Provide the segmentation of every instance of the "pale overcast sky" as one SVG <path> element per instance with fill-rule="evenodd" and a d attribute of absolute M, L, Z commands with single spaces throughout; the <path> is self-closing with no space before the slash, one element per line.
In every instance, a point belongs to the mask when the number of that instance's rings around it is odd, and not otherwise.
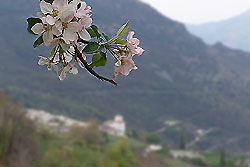
<path fill-rule="evenodd" d="M 175 20 L 176 20 L 187 23 L 197 24 L 204 23 L 212 21 L 217 21 L 226 19 L 239 14 L 250 9 L 250 0 L 141 0 L 141 1 L 148 3 L 162 13 Z"/>

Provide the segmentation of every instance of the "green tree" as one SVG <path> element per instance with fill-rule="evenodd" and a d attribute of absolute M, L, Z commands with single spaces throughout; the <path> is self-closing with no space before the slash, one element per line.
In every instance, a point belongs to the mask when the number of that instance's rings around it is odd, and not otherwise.
<path fill-rule="evenodd" d="M 226 167 L 227 166 L 226 163 L 226 153 L 224 148 L 223 146 L 220 150 L 220 156 L 219 167 Z"/>
<path fill-rule="evenodd" d="M 102 159 L 100 161 L 98 167 L 139 167 L 139 165 L 134 154 L 132 152 L 129 147 L 127 140 L 123 139 L 119 141 L 118 141 L 112 148 L 108 149 L 106 153 Z"/>
<path fill-rule="evenodd" d="M 154 134 L 150 134 L 146 136 L 146 142 L 150 143 L 151 144 L 160 144 L 161 143 L 161 139 L 159 135 L 152 133 Z"/>
<path fill-rule="evenodd" d="M 105 139 L 102 132 L 99 130 L 99 126 L 97 121 L 95 120 L 89 120 L 86 125 L 86 127 L 82 127 L 76 126 L 71 127 L 71 128 L 68 134 L 68 138 L 73 142 L 71 143 L 82 143 L 82 144 L 86 142 L 87 145 L 100 145 L 104 144 L 105 140 L 103 139 Z"/>
<path fill-rule="evenodd" d="M 25 111 L 19 106 L 15 105 L 11 102 L 4 96 L 0 92 L 0 166 L 11 167 L 30 167 L 34 166 L 34 163 L 39 161 L 39 155 L 40 151 L 36 142 L 34 138 L 35 131 L 35 127 L 33 123 L 25 117 Z"/>
<path fill-rule="evenodd" d="M 184 150 L 186 149 L 186 139 L 184 133 L 185 132 L 181 132 L 179 138 L 179 149 Z"/>

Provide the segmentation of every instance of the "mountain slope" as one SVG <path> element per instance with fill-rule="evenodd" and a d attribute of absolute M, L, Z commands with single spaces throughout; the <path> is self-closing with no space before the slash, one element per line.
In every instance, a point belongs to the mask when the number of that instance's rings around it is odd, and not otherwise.
<path fill-rule="evenodd" d="M 198 25 L 187 25 L 188 30 L 192 33 L 200 37 L 205 41 L 210 44 L 213 44 L 217 42 L 221 42 L 227 46 L 234 48 L 241 49 L 246 51 L 250 51 L 250 45 L 249 47 L 250 39 L 249 35 L 250 33 L 250 29 L 249 31 L 250 23 L 249 19 L 250 15 L 250 11 L 248 11 L 240 15 L 227 20 L 218 22 L 214 22 Z"/>
<path fill-rule="evenodd" d="M 50 72 L 44 67 L 37 67 L 38 54 L 44 55 L 49 54 L 44 47 L 34 50 L 32 46 L 33 37 L 27 33 L 25 19 L 39 10 L 39 1 L 21 0 L 20 4 L 23 8 L 12 7 L 10 1 L 5 1 L 0 8 L 2 13 L 0 20 L 5 26 L 1 27 L 0 35 L 1 49 L 0 54 L 4 59 L 5 63 L 0 66 L 0 86 L 16 100 L 23 103 L 27 107 L 44 109 L 56 113 L 61 113 L 79 119 L 86 120 L 93 117 L 104 120 L 117 113 L 123 114 L 128 122 L 130 128 L 134 128 L 146 130 L 155 131 L 163 127 L 166 120 L 178 120 L 187 125 L 181 128 L 187 131 L 188 140 L 193 140 L 197 128 L 208 129 L 213 128 L 218 130 L 208 135 L 207 138 L 197 144 L 204 149 L 209 149 L 216 144 L 220 145 L 238 136 L 242 137 L 229 145 L 235 151 L 248 151 L 242 141 L 250 138 L 247 134 L 250 130 L 249 123 L 250 115 L 249 111 L 250 107 L 249 101 L 250 89 L 250 55 L 246 53 L 229 49 L 221 45 L 207 46 L 198 38 L 188 33 L 183 24 L 177 23 L 163 16 L 147 5 L 135 0 L 104 0 L 91 0 L 87 1 L 93 8 L 93 22 L 110 35 L 114 35 L 117 28 L 128 20 L 132 21 L 130 30 L 135 30 L 136 34 L 142 41 L 141 45 L 146 51 L 144 55 L 135 59 L 139 69 L 127 77 L 118 79 L 119 87 L 114 87 L 106 83 L 102 83 L 91 76 L 86 71 L 82 71 L 76 76 L 71 76 L 61 83 L 54 74 Z M 175 143 L 180 129 L 178 130 L 167 129 L 160 134 L 171 142 Z M 111 61 L 102 73 L 107 76 L 112 76 L 113 62 Z"/>

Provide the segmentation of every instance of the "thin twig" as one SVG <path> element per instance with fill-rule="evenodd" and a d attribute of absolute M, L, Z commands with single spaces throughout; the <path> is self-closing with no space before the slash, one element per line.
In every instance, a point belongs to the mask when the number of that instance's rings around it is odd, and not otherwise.
<path fill-rule="evenodd" d="M 85 44 L 89 44 L 90 42 L 82 39 L 80 38 L 79 37 L 78 42 L 81 42 Z"/>
<path fill-rule="evenodd" d="M 88 71 L 93 75 L 99 79 L 103 81 L 105 81 L 109 82 L 114 85 L 117 86 L 118 86 L 118 85 L 114 80 L 103 77 L 98 74 L 94 71 L 92 67 L 90 67 L 90 65 L 86 62 L 82 56 L 81 52 L 79 51 L 76 45 L 74 45 L 76 55 L 80 60 Z"/>

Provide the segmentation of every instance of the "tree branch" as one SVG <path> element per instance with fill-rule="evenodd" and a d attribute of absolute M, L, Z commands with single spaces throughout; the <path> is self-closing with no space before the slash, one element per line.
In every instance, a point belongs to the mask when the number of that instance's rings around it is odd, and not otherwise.
<path fill-rule="evenodd" d="M 79 37 L 78 42 L 81 42 L 85 44 L 89 44 L 90 42 L 82 39 L 80 38 Z"/>
<path fill-rule="evenodd" d="M 91 68 L 87 62 L 86 62 L 82 56 L 81 52 L 80 52 L 76 46 L 75 44 L 74 46 L 76 55 L 80 60 L 88 71 L 97 78 L 103 81 L 105 81 L 109 82 L 114 85 L 117 86 L 119 85 L 115 82 L 115 81 L 101 76 L 94 71 L 92 67 Z"/>

